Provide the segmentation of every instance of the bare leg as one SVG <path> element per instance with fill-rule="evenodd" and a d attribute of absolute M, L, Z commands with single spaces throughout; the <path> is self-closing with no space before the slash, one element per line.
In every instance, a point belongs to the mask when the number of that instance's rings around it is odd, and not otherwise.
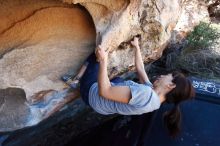
<path fill-rule="evenodd" d="M 73 84 L 79 84 L 79 81 L 85 72 L 87 68 L 88 64 L 86 63 L 82 65 L 80 69 L 76 75 L 71 77 L 66 83 L 70 85 Z"/>
<path fill-rule="evenodd" d="M 89 64 L 83 64 L 76 76 L 79 78 L 81 78 L 85 72 L 87 68 L 87 65 Z"/>
<path fill-rule="evenodd" d="M 76 88 L 80 85 L 79 84 L 81 78 L 84 74 L 87 68 L 88 64 L 88 62 L 85 62 L 80 69 L 76 75 L 69 78 L 66 82 L 67 84 L 74 88 Z M 100 32 L 98 32 L 96 38 L 96 45 L 100 44 L 102 39 L 101 38 Z"/>
<path fill-rule="evenodd" d="M 87 69 L 88 63 L 86 63 L 88 62 L 84 63 L 75 77 L 76 77 L 80 79 L 82 77 L 86 70 Z M 100 32 L 97 33 L 96 42 L 96 46 L 100 44 L 101 42 L 101 37 Z"/>
<path fill-rule="evenodd" d="M 81 78 L 85 72 L 87 68 L 88 64 L 87 62 L 84 64 L 83 64 L 76 76 L 76 77 Z M 96 46 L 97 46 L 101 43 L 102 39 L 100 33 L 100 32 L 97 33 L 96 42 Z"/>

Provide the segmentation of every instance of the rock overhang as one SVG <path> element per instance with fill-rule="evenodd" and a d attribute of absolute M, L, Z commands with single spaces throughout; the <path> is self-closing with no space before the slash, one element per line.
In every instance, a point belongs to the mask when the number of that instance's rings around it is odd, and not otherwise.
<path fill-rule="evenodd" d="M 95 41 L 96 33 L 100 33 L 102 38 L 101 46 L 106 49 L 110 49 L 108 71 L 110 76 L 113 71 L 113 76 L 134 69 L 134 52 L 129 42 L 134 36 L 139 35 L 141 36 L 140 44 L 142 53 L 145 63 L 149 63 L 159 58 L 167 44 L 172 40 L 178 41 L 176 37 L 177 27 L 186 32 L 202 19 L 208 16 L 204 6 L 200 5 L 197 0 L 190 1 L 186 0 L 173 1 L 136 0 L 125 1 L 108 0 L 110 1 L 98 0 L 73 0 L 56 1 L 50 1 L 52 0 L 33 2 L 35 1 L 22 1 L 21 4 L 8 0 L 1 4 L 2 17 L 3 19 L 0 29 L 0 54 L 3 54 L 0 60 L 1 76 L 0 81 L 2 89 L 10 87 L 17 87 L 25 90 L 27 102 L 31 108 L 32 102 L 37 103 L 38 99 L 40 106 L 41 100 L 46 101 L 50 100 L 56 103 L 51 107 L 49 102 L 45 107 L 38 109 L 40 115 L 39 122 L 57 111 L 68 102 L 74 99 L 77 94 L 73 95 L 68 93 L 66 87 L 60 80 L 60 76 L 67 72 L 75 73 L 83 61 L 95 48 Z M 11 16 L 12 10 L 5 8 L 8 4 L 12 3 L 11 7 L 15 13 Z M 87 11 L 75 5 L 78 4 L 84 7 Z M 192 7 L 203 10 L 203 14 Z M 193 23 L 189 22 L 193 17 L 195 19 Z M 60 99 L 56 99 L 57 95 L 60 95 Z M 28 126 L 21 123 L 21 127 Z M 188 20 L 183 19 L 187 15 Z M 3 14 L 10 16 L 7 18 Z M 68 97 L 66 101 L 64 97 Z"/>

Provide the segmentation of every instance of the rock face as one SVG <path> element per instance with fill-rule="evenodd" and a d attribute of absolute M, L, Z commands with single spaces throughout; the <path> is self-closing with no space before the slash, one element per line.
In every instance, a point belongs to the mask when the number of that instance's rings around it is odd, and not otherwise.
<path fill-rule="evenodd" d="M 3 128 L 9 127 L 18 128 L 21 123 L 26 123 L 27 119 L 23 118 L 19 118 L 21 117 L 25 117 L 28 118 L 29 113 L 29 109 L 27 105 L 24 104 L 26 100 L 25 94 L 23 90 L 15 88 L 9 88 L 5 89 L 2 89 L 0 90 L 1 94 L 0 103 L 1 107 L 0 118 L 1 116 L 0 121 L 2 130 L 8 130 Z M 7 111 L 4 111 L 5 107 L 7 107 Z M 9 122 L 12 121 L 14 122 Z"/>
<path fill-rule="evenodd" d="M 27 112 L 21 116 L 19 126 L 13 126 L 13 124 L 1 124 L 0 131 L 6 131 L 18 129 L 36 124 L 60 109 L 68 102 L 79 96 L 78 91 L 70 92 L 68 88 L 60 80 L 60 76 L 66 73 L 75 73 L 88 55 L 95 49 L 95 45 L 96 33 L 100 33 L 102 38 L 101 45 L 104 48 L 110 50 L 109 59 L 109 75 L 116 75 L 134 69 L 134 55 L 133 50 L 129 42 L 134 36 L 139 35 L 141 36 L 140 44 L 142 53 L 145 63 L 148 63 L 159 58 L 163 50 L 171 40 L 178 41 L 194 26 L 203 19 L 208 17 L 207 8 L 196 0 L 191 1 L 187 0 L 129 0 L 122 0 L 118 1 L 114 0 L 65 0 L 61 1 L 55 0 L 41 0 L 37 1 L 31 0 L 27 1 L 23 0 L 18 1 L 6 0 L 0 3 L 0 38 L 0 91 L 5 93 L 6 88 L 19 88 L 25 92 L 25 97 L 26 101 L 16 102 L 18 104 L 23 106 Z M 0 113 L 4 113 L 11 112 L 10 107 L 0 101 Z M 16 123 L 16 118 L 11 118 L 7 113 L 0 117 L 0 121 L 8 121 L 6 120 Z M 4 94 L 0 94 L 2 99 L 9 100 L 9 95 Z M 21 122 L 28 117 L 32 117 L 25 122 Z M 13 99 L 20 100 L 20 98 L 13 97 Z M 14 114 L 19 112 L 14 109 Z"/>
<path fill-rule="evenodd" d="M 47 117 L 59 109 L 72 99 L 78 95 L 77 93 L 69 93 L 67 88 L 60 79 L 60 76 L 68 72 L 68 71 L 73 72 L 77 70 L 89 53 L 90 54 L 94 49 L 95 35 L 95 28 L 91 17 L 86 10 L 74 5 L 64 4 L 60 1 L 46 0 L 48 1 L 18 1 L 8 0 L 1 3 L 0 17 L 2 21 L 0 23 L 0 72 L 1 76 L 0 81 L 0 88 L 5 89 L 9 87 L 15 87 L 25 91 L 25 95 L 26 101 L 18 102 L 15 100 L 21 100 L 16 95 L 6 94 L 0 97 L 7 101 L 12 96 L 16 103 L 20 106 L 26 107 L 26 115 L 22 115 L 14 108 L 14 114 L 11 114 L 10 105 L 1 103 L 0 113 L 6 113 L 0 117 L 0 121 L 6 121 L 12 124 L 1 124 L 0 131 L 12 130 L 35 124 Z M 21 116 L 18 119 L 12 116 L 17 114 Z M 16 120 L 21 121 L 19 124 Z"/>

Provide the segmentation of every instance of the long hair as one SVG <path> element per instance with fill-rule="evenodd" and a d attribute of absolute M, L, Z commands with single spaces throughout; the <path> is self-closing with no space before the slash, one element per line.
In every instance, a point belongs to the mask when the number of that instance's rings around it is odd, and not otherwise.
<path fill-rule="evenodd" d="M 176 86 L 176 87 L 166 94 L 166 102 L 174 104 L 174 106 L 171 110 L 164 113 L 163 115 L 163 119 L 164 123 L 167 128 L 170 135 L 170 136 L 174 137 L 177 136 L 180 131 L 181 123 L 181 113 L 179 105 L 182 101 L 186 100 L 191 99 L 194 97 L 195 97 L 195 92 L 193 87 L 189 79 L 186 78 L 184 74 L 183 74 L 179 72 L 175 71 L 173 72 L 172 73 L 173 78 L 172 82 L 177 85 Z"/>

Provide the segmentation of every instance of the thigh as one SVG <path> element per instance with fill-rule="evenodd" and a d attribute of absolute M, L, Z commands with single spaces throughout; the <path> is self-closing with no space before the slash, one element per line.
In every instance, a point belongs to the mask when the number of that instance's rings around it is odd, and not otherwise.
<path fill-rule="evenodd" d="M 88 100 L 89 90 L 92 85 L 96 82 L 97 82 L 98 78 L 99 63 L 96 60 L 95 54 L 91 54 L 87 59 L 86 61 L 88 62 L 87 68 L 84 74 L 80 80 L 80 92 L 81 96 L 86 104 L 88 104 Z"/>

